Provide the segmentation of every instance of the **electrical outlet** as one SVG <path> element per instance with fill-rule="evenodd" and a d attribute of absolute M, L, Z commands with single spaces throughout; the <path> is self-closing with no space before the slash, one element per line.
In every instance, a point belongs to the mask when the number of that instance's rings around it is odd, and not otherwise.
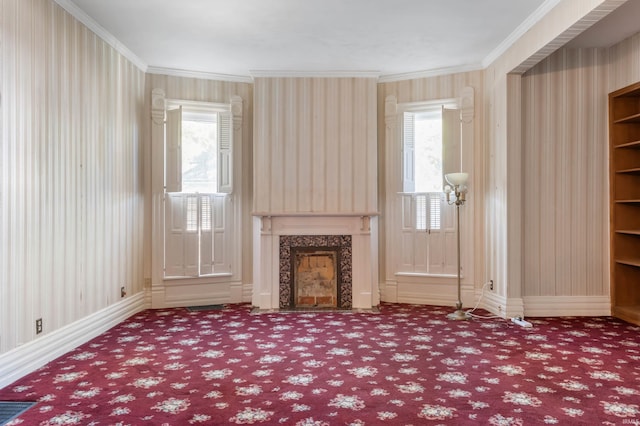
<path fill-rule="evenodd" d="M 492 280 L 488 281 L 490 282 L 490 286 L 489 287 L 491 291 L 494 291 L 494 281 Z"/>
<path fill-rule="evenodd" d="M 121 298 L 124 298 L 126 295 L 125 287 L 123 285 L 121 288 Z"/>
<path fill-rule="evenodd" d="M 40 318 L 36 320 L 36 334 L 40 334 L 43 330 L 43 327 L 42 318 Z"/>

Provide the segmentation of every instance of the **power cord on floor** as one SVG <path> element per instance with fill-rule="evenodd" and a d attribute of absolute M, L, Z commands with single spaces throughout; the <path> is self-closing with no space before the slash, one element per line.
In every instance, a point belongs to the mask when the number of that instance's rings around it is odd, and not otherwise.
<path fill-rule="evenodd" d="M 492 281 L 488 281 L 483 284 L 481 291 L 481 294 L 476 304 L 473 309 L 466 311 L 466 313 L 469 317 L 473 318 L 484 319 L 488 319 L 503 318 L 497 315 L 490 315 L 488 316 L 475 314 L 473 313 L 478 307 L 484 295 L 486 286 L 492 283 L 490 282 Z"/>

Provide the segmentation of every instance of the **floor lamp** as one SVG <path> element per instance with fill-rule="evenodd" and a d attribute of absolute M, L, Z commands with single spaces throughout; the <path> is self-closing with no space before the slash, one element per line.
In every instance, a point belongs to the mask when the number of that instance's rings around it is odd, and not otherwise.
<path fill-rule="evenodd" d="M 445 175 L 445 179 L 449 184 L 444 187 L 444 191 L 446 195 L 446 200 L 449 205 L 455 204 L 456 208 L 456 216 L 457 224 L 456 228 L 457 244 L 457 294 L 456 311 L 447 315 L 447 319 L 458 320 L 465 320 L 469 318 L 466 312 L 462 310 L 461 291 L 461 268 L 460 261 L 461 257 L 460 250 L 460 214 L 459 210 L 460 206 L 464 204 L 466 200 L 468 173 L 450 173 Z M 454 197 L 453 201 L 451 197 L 452 192 Z"/>

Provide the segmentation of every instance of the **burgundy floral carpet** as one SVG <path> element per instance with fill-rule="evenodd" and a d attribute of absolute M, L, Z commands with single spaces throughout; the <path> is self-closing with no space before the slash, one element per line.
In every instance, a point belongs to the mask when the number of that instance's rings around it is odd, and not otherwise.
<path fill-rule="evenodd" d="M 515 425 L 561 424 L 608 425 L 640 424 L 640 328 L 611 318 L 560 318 L 531 320 L 535 326 L 529 330 L 499 319 L 456 322 L 445 319 L 451 308 L 383 303 L 379 313 L 334 312 L 252 313 L 248 304 L 228 305 L 224 310 L 192 312 L 185 309 L 149 310 L 134 316 L 95 339 L 0 391 L 0 400 L 39 401 L 34 407 L 12 421 L 11 425 L 186 425 L 194 424 L 375 425 L 468 424 Z"/>

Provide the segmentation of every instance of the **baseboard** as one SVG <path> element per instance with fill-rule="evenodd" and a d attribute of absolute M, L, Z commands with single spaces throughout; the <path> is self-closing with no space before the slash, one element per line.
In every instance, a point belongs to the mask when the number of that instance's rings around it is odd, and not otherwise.
<path fill-rule="evenodd" d="M 524 314 L 529 317 L 538 317 L 551 316 L 555 317 L 570 316 L 607 316 L 611 315 L 610 297 L 606 296 L 530 296 L 524 298 Z"/>
<path fill-rule="evenodd" d="M 4 354 L 0 355 L 0 388 L 4 388 L 19 379 L 43 366 L 47 363 L 92 339 L 123 321 L 127 318 L 145 309 L 145 291 L 126 298 L 108 307 L 66 326 L 37 338 Z"/>
<path fill-rule="evenodd" d="M 253 285 L 252 283 L 246 284 L 248 283 L 244 283 L 243 285 L 242 283 L 242 297 L 241 299 L 243 303 L 252 303 Z"/>
<path fill-rule="evenodd" d="M 381 302 L 398 303 L 398 286 L 396 281 L 381 281 L 379 285 L 380 296 Z"/>
<path fill-rule="evenodd" d="M 483 293 L 480 306 L 493 314 L 503 318 L 511 318 L 519 316 L 522 317 L 524 310 L 523 299 L 519 298 L 507 298 L 501 295 L 485 290 L 484 295 Z"/>

